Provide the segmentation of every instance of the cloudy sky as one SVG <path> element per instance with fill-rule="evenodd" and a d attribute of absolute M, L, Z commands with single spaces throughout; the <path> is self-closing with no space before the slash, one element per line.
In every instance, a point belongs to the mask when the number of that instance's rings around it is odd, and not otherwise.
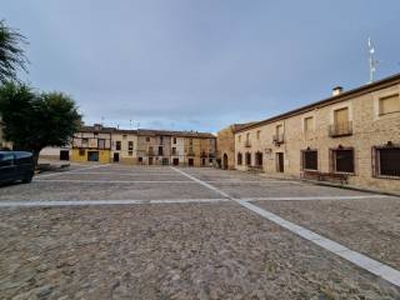
<path fill-rule="evenodd" d="M 243 0 L 112 0 L 2 0 L 0 16 L 8 25 L 19 29 L 30 42 L 25 48 L 30 61 L 29 74 L 22 77 L 38 89 L 63 91 L 73 96 L 80 108 L 86 123 L 103 122 L 107 125 L 136 128 L 139 124 L 141 128 L 200 130 L 214 132 L 232 123 L 263 119 L 294 108 L 329 97 L 333 86 L 340 85 L 347 89 L 358 87 L 368 82 L 367 39 L 369 35 L 373 40 L 379 65 L 376 75 L 378 79 L 400 72 L 400 42 L 398 28 L 400 5 L 399 0 L 372 1 L 366 0 L 305 0 L 301 1 Z"/>

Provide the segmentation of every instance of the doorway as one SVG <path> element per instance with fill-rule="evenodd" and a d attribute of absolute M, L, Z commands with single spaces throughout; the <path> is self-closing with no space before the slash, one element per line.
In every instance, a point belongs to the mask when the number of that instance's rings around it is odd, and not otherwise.
<path fill-rule="evenodd" d="M 88 151 L 88 161 L 92 161 L 97 162 L 99 161 L 99 152 L 97 151 Z"/>
<path fill-rule="evenodd" d="M 193 158 L 189 158 L 188 161 L 188 165 L 191 167 L 195 166 L 194 165 L 194 159 Z"/>
<path fill-rule="evenodd" d="M 173 158 L 173 165 L 175 166 L 179 166 L 179 158 Z"/>
<path fill-rule="evenodd" d="M 113 162 L 119 162 L 119 153 L 114 153 L 113 156 Z"/>
<path fill-rule="evenodd" d="M 60 160 L 69 161 L 69 150 L 60 150 Z"/>
<path fill-rule="evenodd" d="M 284 171 L 284 153 L 276 153 L 276 162 L 277 172 L 283 173 Z"/>
<path fill-rule="evenodd" d="M 149 157 L 148 159 L 148 163 L 149 165 L 153 165 L 153 157 Z"/>
<path fill-rule="evenodd" d="M 228 157 L 226 153 L 224 153 L 223 158 L 223 169 L 227 170 L 229 168 L 228 161 Z"/>

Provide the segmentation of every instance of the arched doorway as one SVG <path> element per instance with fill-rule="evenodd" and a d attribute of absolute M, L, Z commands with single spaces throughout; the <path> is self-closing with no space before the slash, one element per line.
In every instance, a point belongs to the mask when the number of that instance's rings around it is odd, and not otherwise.
<path fill-rule="evenodd" d="M 228 163 L 228 157 L 226 153 L 224 153 L 223 158 L 223 169 L 225 169 L 225 170 L 229 168 Z"/>

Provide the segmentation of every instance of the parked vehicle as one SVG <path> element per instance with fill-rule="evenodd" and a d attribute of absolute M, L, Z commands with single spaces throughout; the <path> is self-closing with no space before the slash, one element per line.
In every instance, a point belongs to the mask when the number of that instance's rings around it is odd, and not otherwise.
<path fill-rule="evenodd" d="M 21 180 L 23 183 L 27 183 L 31 182 L 34 175 L 35 164 L 33 158 L 32 153 L 23 151 L 0 151 L 0 182 L 3 183 L 8 182 L 8 183 Z"/>

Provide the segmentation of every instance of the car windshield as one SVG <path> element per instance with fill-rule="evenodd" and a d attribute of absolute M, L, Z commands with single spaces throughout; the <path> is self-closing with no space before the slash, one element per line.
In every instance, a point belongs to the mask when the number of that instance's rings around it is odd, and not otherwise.
<path fill-rule="evenodd" d="M 0 167 L 2 166 L 6 166 L 13 165 L 14 159 L 14 158 L 13 154 L 9 153 L 11 154 L 5 153 L 7 154 L 0 154 Z"/>

